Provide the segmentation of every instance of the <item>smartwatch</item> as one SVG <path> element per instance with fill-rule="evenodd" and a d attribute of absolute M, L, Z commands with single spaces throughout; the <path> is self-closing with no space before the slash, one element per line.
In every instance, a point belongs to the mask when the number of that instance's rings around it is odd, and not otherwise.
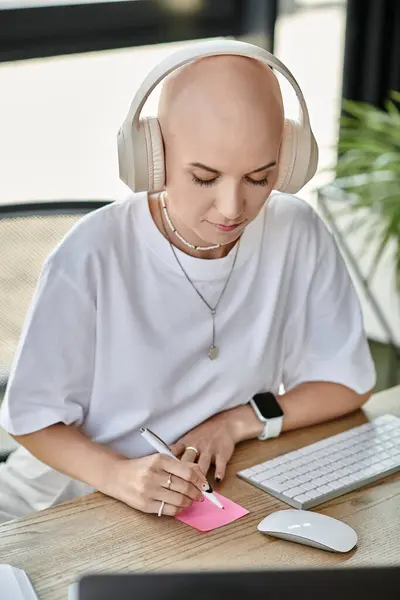
<path fill-rule="evenodd" d="M 254 410 L 258 419 L 264 423 L 264 430 L 258 438 L 260 441 L 279 436 L 282 428 L 284 413 L 274 394 L 270 392 L 257 393 L 250 401 L 250 404 Z"/>

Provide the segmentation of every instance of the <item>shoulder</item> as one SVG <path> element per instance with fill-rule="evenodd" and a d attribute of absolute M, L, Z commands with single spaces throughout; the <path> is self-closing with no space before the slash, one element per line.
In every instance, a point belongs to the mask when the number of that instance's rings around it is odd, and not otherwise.
<path fill-rule="evenodd" d="M 283 244 L 295 248 L 305 250 L 314 254 L 320 254 L 322 250 L 336 250 L 336 246 L 333 240 L 332 234 L 326 224 L 312 205 L 299 197 L 289 194 L 277 192 L 273 192 L 268 200 L 266 208 L 266 231 L 270 230 L 274 235 L 280 239 Z"/>
<path fill-rule="evenodd" d="M 143 200 L 143 194 L 131 194 L 121 201 L 112 202 L 81 217 L 61 240 L 48 257 L 45 264 L 59 270 L 67 275 L 76 271 L 77 264 L 83 265 L 89 262 L 107 259 L 108 253 L 126 237 L 127 233 L 131 230 L 130 225 L 135 216 L 135 211 L 139 202 Z"/>
<path fill-rule="evenodd" d="M 122 250 L 128 246 L 127 240 L 135 238 L 135 229 L 132 222 L 140 218 L 140 206 L 143 206 L 143 194 L 132 194 L 122 201 L 114 202 L 81 217 L 53 250 L 43 263 L 38 282 L 38 289 L 44 286 L 47 290 L 68 289 L 73 288 L 93 301 L 100 281 L 106 277 L 112 272 L 111 266 L 117 264 Z"/>
<path fill-rule="evenodd" d="M 317 272 L 333 269 L 343 272 L 345 268 L 340 250 L 333 235 L 322 218 L 311 204 L 293 195 L 273 192 L 266 205 L 264 231 L 264 253 L 266 264 L 280 265 L 274 267 L 290 280 L 292 285 L 298 290 L 306 290 Z"/>
<path fill-rule="evenodd" d="M 314 208 L 309 203 L 295 195 L 284 193 L 274 191 L 270 196 L 267 203 L 267 213 L 268 217 L 281 226 L 285 226 L 289 227 L 296 223 L 303 225 L 308 224 L 312 225 L 318 216 Z"/>

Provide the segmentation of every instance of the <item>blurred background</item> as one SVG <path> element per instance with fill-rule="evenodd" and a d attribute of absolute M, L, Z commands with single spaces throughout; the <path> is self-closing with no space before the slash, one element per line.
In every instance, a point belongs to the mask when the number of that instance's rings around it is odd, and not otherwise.
<path fill-rule="evenodd" d="M 116 133 L 125 116 L 134 93 L 150 69 L 163 57 L 194 40 L 227 37 L 253 42 L 275 53 L 290 69 L 304 92 L 320 151 L 319 169 L 313 180 L 299 194 L 318 210 L 335 234 L 362 301 L 366 330 L 378 371 L 378 390 L 400 382 L 400 129 L 399 99 L 400 81 L 400 1 L 392 0 L 131 0 L 113 2 L 62 0 L 0 0 L 0 402 L 27 307 L 43 260 L 78 217 L 109 201 L 124 199 L 128 191 L 118 178 Z M 298 104 L 288 83 L 282 82 L 287 117 L 298 116 Z M 154 91 L 145 108 L 145 114 L 155 114 L 159 90 Z M 11 443 L 0 431 L 0 450 Z"/>

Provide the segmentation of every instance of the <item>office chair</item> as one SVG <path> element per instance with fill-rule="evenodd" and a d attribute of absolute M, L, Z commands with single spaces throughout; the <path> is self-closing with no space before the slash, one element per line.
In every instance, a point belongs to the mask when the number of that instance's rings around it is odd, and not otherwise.
<path fill-rule="evenodd" d="M 113 201 L 111 200 L 69 200 L 65 201 L 50 201 L 6 204 L 0 205 L 0 254 L 1 258 L 0 275 L 0 405 L 6 389 L 10 368 L 20 335 L 27 309 L 32 298 L 43 262 L 76 221 L 84 215 Z M 14 444 L 2 441 L 6 437 L 3 433 L 0 437 L 0 462 L 6 460 Z"/>

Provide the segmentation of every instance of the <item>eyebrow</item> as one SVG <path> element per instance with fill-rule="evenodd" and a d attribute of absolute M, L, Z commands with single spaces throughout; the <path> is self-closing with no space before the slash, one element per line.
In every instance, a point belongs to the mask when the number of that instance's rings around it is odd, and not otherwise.
<path fill-rule="evenodd" d="M 272 161 L 272 162 L 265 165 L 250 172 L 251 173 L 255 173 L 266 170 L 267 169 L 272 168 L 270 167 L 276 166 L 276 162 L 274 161 Z"/>
<path fill-rule="evenodd" d="M 190 166 L 204 170 L 214 174 L 219 174 L 219 171 L 211 167 L 210 167 L 198 162 L 192 162 L 194 163 L 190 163 Z M 272 167 L 276 165 L 276 161 L 272 161 L 272 162 L 255 169 L 249 173 L 257 173 L 263 171 Z"/>

